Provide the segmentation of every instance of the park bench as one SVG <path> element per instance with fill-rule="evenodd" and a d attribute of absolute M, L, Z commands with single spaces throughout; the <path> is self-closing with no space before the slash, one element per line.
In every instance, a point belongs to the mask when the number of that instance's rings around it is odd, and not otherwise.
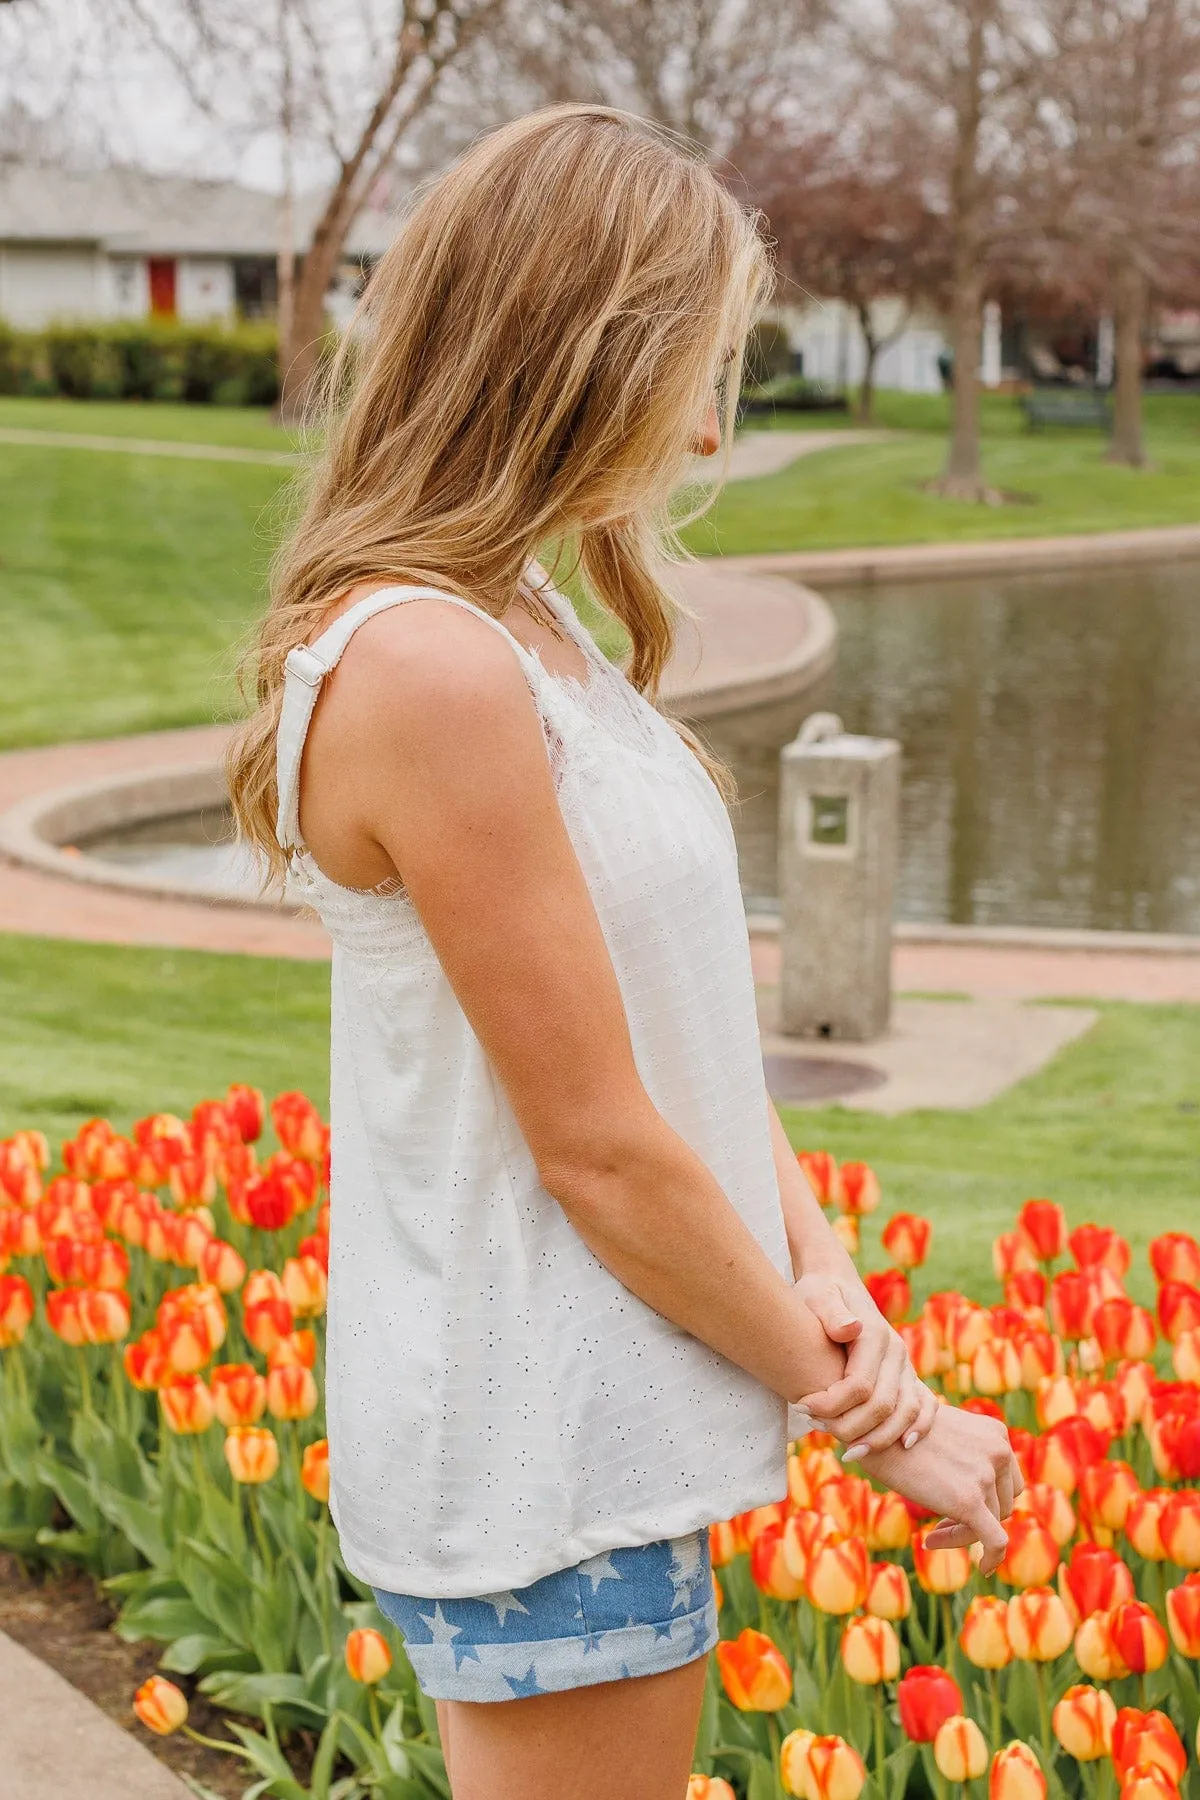
<path fill-rule="evenodd" d="M 1030 430 L 1042 425 L 1065 425 L 1109 427 L 1111 423 L 1111 404 L 1107 394 L 1094 390 L 1055 389 L 1038 391 L 1022 396 L 1020 403 Z"/>

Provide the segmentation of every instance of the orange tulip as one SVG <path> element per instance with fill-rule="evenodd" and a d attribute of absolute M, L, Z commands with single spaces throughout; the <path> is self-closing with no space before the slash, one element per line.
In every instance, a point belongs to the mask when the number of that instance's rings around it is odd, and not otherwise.
<path fill-rule="evenodd" d="M 1052 1588 L 1035 1586 L 1012 1596 L 1008 1603 L 1008 1635 L 1014 1655 L 1022 1661 L 1045 1662 L 1056 1660 L 1072 1643 L 1073 1629 L 1069 1615 L 1059 1595 Z"/>
<path fill-rule="evenodd" d="M 1008 1608 L 1003 1600 L 994 1596 L 975 1596 L 968 1605 L 959 1634 L 959 1644 L 969 1661 L 983 1669 L 998 1670 L 1007 1666 L 1013 1657 L 1008 1634 Z"/>
<path fill-rule="evenodd" d="M 854 1258 L 858 1255 L 860 1247 L 860 1231 L 858 1217 L 844 1213 L 838 1213 L 831 1222 L 831 1228 L 836 1238 L 846 1251 Z"/>
<path fill-rule="evenodd" d="M 900 1550 L 910 1546 L 913 1533 L 912 1516 L 902 1496 L 889 1489 L 879 1493 L 868 1492 L 867 1543 L 871 1550 Z"/>
<path fill-rule="evenodd" d="M 248 1342 L 262 1354 L 268 1353 L 280 1339 L 289 1335 L 293 1326 L 291 1309 L 285 1298 L 267 1297 L 257 1302 L 244 1306 L 243 1327 Z"/>
<path fill-rule="evenodd" d="M 268 1409 L 275 1418 L 287 1421 L 297 1421 L 310 1417 L 316 1410 L 319 1403 L 319 1395 L 316 1382 L 311 1372 L 301 1365 L 290 1364 L 271 1369 L 266 1379 Z"/>
<path fill-rule="evenodd" d="M 132 1306 L 129 1295 L 123 1291 L 87 1288 L 62 1288 L 47 1293 L 45 1301 L 46 1320 L 53 1332 L 64 1342 L 73 1347 L 114 1343 L 125 1337 L 129 1329 Z"/>
<path fill-rule="evenodd" d="M 1135 1551 L 1147 1561 L 1168 1561 L 1167 1553 L 1161 1534 L 1161 1525 L 1164 1509 L 1172 1496 L 1170 1489 L 1156 1488 L 1141 1493 L 1132 1499 L 1128 1509 L 1124 1528 L 1125 1534 Z"/>
<path fill-rule="evenodd" d="M 307 1446 L 303 1453 L 301 1465 L 301 1482 L 307 1493 L 320 1503 L 325 1504 L 329 1501 L 330 1484 L 328 1440 L 322 1439 Z"/>
<path fill-rule="evenodd" d="M 272 1478 L 279 1466 L 279 1443 L 269 1428 L 257 1426 L 237 1426 L 227 1433 L 224 1446 L 226 1460 L 235 1482 L 248 1485 L 258 1485 Z"/>
<path fill-rule="evenodd" d="M 1167 1634 L 1152 1609 L 1146 1604 L 1131 1600 L 1116 1607 L 1110 1617 L 1109 1627 L 1113 1642 L 1122 1660 L 1133 1674 L 1152 1673 L 1164 1665 L 1169 1651 Z"/>
<path fill-rule="evenodd" d="M 1167 1592 L 1166 1607 L 1171 1638 L 1177 1650 L 1183 1655 L 1193 1659 L 1200 1659 L 1200 1573 L 1190 1573 L 1182 1583 Z"/>
<path fill-rule="evenodd" d="M 198 1435 L 207 1431 L 214 1418 L 213 1397 L 203 1379 L 195 1373 L 169 1379 L 158 1391 L 165 1422 L 169 1430 L 178 1435 Z"/>
<path fill-rule="evenodd" d="M 989 1800 L 1046 1800 L 1047 1788 L 1046 1779 L 1036 1755 L 1028 1745 L 1018 1739 L 1004 1746 L 993 1758 L 989 1781 Z"/>
<path fill-rule="evenodd" d="M 955 1363 L 970 1363 L 979 1347 L 996 1335 L 994 1322 L 986 1309 L 971 1302 L 965 1302 L 954 1308 L 945 1321 L 944 1335 L 947 1347 Z"/>
<path fill-rule="evenodd" d="M 188 1716 L 188 1703 L 182 1691 L 173 1683 L 158 1675 L 152 1675 L 136 1691 L 133 1702 L 133 1709 L 137 1717 L 148 1729 L 161 1736 L 169 1735 L 183 1725 Z"/>
<path fill-rule="evenodd" d="M 719 1671 L 727 1697 L 740 1711 L 775 1711 L 790 1699 L 792 1690 L 791 1669 L 771 1637 L 748 1626 L 733 1640 L 723 1640 L 714 1647 Z"/>
<path fill-rule="evenodd" d="M 866 1609 L 872 1616 L 892 1621 L 905 1619 L 911 1610 L 912 1598 L 906 1570 L 898 1564 L 887 1562 L 875 1562 L 870 1565 Z"/>
<path fill-rule="evenodd" d="M 736 1794 L 731 1785 L 722 1778 L 695 1773 L 690 1776 L 685 1800 L 736 1800 Z"/>
<path fill-rule="evenodd" d="M 916 1579 L 924 1591 L 937 1594 L 951 1594 L 959 1591 L 967 1585 L 973 1573 L 969 1549 L 930 1549 L 927 1545 L 928 1528 L 913 1535 L 912 1550 Z"/>
<path fill-rule="evenodd" d="M 817 1734 L 803 1728 L 797 1728 L 788 1733 L 780 1746 L 779 1763 L 780 1778 L 786 1793 L 807 1800 L 810 1791 L 809 1780 L 808 1751 Z"/>
<path fill-rule="evenodd" d="M 123 1355 L 124 1370 L 132 1386 L 139 1391 L 154 1391 L 171 1378 L 161 1333 L 152 1328 L 133 1343 L 126 1346 Z"/>
<path fill-rule="evenodd" d="M 1030 1482 L 1018 1497 L 1015 1506 L 1017 1512 L 1029 1515 L 1047 1531 L 1060 1549 L 1070 1542 L 1076 1532 L 1076 1516 L 1071 1501 L 1063 1491 L 1047 1483 Z"/>
<path fill-rule="evenodd" d="M 1083 1673 L 1093 1680 L 1106 1683 L 1126 1677 L 1130 1672 L 1122 1659 L 1113 1639 L 1111 1630 L 1112 1614 L 1107 1611 L 1085 1617 L 1075 1634 L 1074 1651 L 1076 1660 Z"/>
<path fill-rule="evenodd" d="M 914 1370 L 920 1379 L 927 1380 L 941 1371 L 943 1363 L 943 1349 L 940 1336 L 932 1320 L 923 1313 L 918 1319 L 901 1325 L 897 1327 Z"/>
<path fill-rule="evenodd" d="M 1152 1764 L 1162 1769 L 1176 1785 L 1181 1781 L 1187 1765 L 1186 1753 L 1173 1723 L 1163 1712 L 1155 1710 L 1144 1712 L 1134 1708 L 1121 1708 L 1114 1721 L 1112 1743 L 1113 1762 L 1119 1779 L 1123 1781 L 1128 1772 L 1140 1765 Z"/>
<path fill-rule="evenodd" d="M 1059 1562 L 1059 1547 L 1051 1533 L 1029 1513 L 1015 1511 L 1007 1522 L 1008 1548 L 996 1574 L 1007 1584 L 1020 1588 L 1042 1587 L 1051 1580 Z"/>
<path fill-rule="evenodd" d="M 846 1537 L 866 1536 L 870 1509 L 874 1496 L 869 1482 L 865 1478 L 842 1473 L 835 1480 L 823 1483 L 817 1490 L 814 1499 L 814 1509 L 831 1519 L 839 1535 Z"/>
<path fill-rule="evenodd" d="M 826 1482 L 839 1479 L 845 1474 L 844 1466 L 831 1447 L 815 1446 L 808 1439 L 800 1440 L 798 1449 L 788 1457 L 789 1500 L 794 1507 L 809 1509 L 815 1506 L 815 1495 Z"/>
<path fill-rule="evenodd" d="M 1064 1371 L 1061 1344 L 1048 1330 L 1036 1328 L 1024 1330 L 1014 1339 L 1021 1365 L 1021 1386 L 1027 1391 L 1036 1393 L 1043 1381 L 1059 1376 Z"/>
<path fill-rule="evenodd" d="M 226 1429 L 255 1424 L 261 1419 L 267 1404 L 267 1384 L 263 1377 L 250 1363 L 220 1365 L 211 1371 L 210 1381 L 216 1417 Z"/>
<path fill-rule="evenodd" d="M 1014 1343 L 1008 1339 L 996 1337 L 979 1345 L 971 1359 L 971 1384 L 977 1393 L 990 1397 L 1014 1392 L 1022 1386 L 1022 1369 L 1020 1355 Z"/>
<path fill-rule="evenodd" d="M 317 1352 L 316 1336 L 312 1330 L 302 1327 L 277 1340 L 266 1353 L 268 1371 L 285 1366 L 295 1365 L 311 1370 L 315 1367 Z"/>
<path fill-rule="evenodd" d="M 844 1630 L 841 1643 L 841 1657 L 849 1678 L 862 1685 L 876 1685 L 897 1680 L 901 1661 L 899 1641 L 891 1623 L 881 1618 L 867 1614 L 850 1619 Z"/>
<path fill-rule="evenodd" d="M 1063 1254 L 1067 1243 L 1067 1221 L 1062 1207 L 1048 1200 L 1034 1198 L 1024 1204 L 1018 1217 L 1018 1233 L 1040 1262 L 1054 1261 Z"/>
<path fill-rule="evenodd" d="M 1107 1612 L 1136 1596 L 1132 1572 L 1114 1550 L 1096 1544 L 1084 1542 L 1074 1547 L 1068 1564 L 1061 1566 L 1058 1573 L 1059 1592 L 1075 1624 L 1097 1612 Z"/>
<path fill-rule="evenodd" d="M 747 1550 L 752 1546 L 759 1532 L 784 1521 L 789 1514 L 789 1502 L 785 1500 L 757 1507 L 737 1515 L 732 1522 L 738 1537 L 739 1546 Z"/>
<path fill-rule="evenodd" d="M 1151 1763 L 1136 1765 L 1128 1771 L 1119 1788 L 1119 1800 L 1179 1800 L 1180 1790 L 1161 1767 Z"/>
<path fill-rule="evenodd" d="M 1113 1533 L 1124 1529 L 1131 1504 L 1141 1493 L 1140 1485 L 1131 1465 L 1122 1461 L 1105 1461 L 1081 1471 L 1077 1495 L 1081 1519 L 1094 1533 L 1096 1526 Z"/>
<path fill-rule="evenodd" d="M 940 1727 L 933 1743 L 933 1754 L 936 1766 L 944 1778 L 952 1782 L 961 1783 L 973 1780 L 982 1775 L 988 1766 L 988 1748 L 978 1725 L 968 1717 L 960 1714 L 947 1719 Z"/>
<path fill-rule="evenodd" d="M 1052 1712 L 1052 1727 L 1058 1742 L 1075 1760 L 1082 1762 L 1094 1761 L 1110 1753 L 1116 1708 L 1110 1694 L 1104 1690 L 1087 1685 L 1076 1685 L 1067 1689 Z"/>
<path fill-rule="evenodd" d="M 297 1318 L 317 1317 L 324 1312 L 326 1303 L 327 1281 L 324 1269 L 319 1261 L 310 1255 L 286 1259 L 283 1267 L 282 1280 L 284 1294 Z"/>
<path fill-rule="evenodd" d="M 0 1349 L 6 1349 L 22 1341 L 34 1316 L 35 1306 L 33 1290 L 26 1277 L 14 1274 L 0 1275 Z"/>
<path fill-rule="evenodd" d="M 723 1566 L 731 1561 L 740 1551 L 732 1521 L 722 1521 L 711 1524 L 709 1528 L 709 1540 L 710 1558 L 714 1567 Z"/>
<path fill-rule="evenodd" d="M 819 1611 L 837 1616 L 853 1613 L 863 1606 L 868 1591 L 869 1559 L 866 1544 L 862 1538 L 828 1540 L 817 1544 L 809 1557 L 806 1572 L 806 1590 L 809 1600 Z"/>
<path fill-rule="evenodd" d="M 1172 1365 L 1176 1374 L 1180 1379 L 1195 1385 L 1200 1385 L 1200 1328 L 1181 1331 L 1172 1347 Z"/>
<path fill-rule="evenodd" d="M 812 1152 L 799 1151 L 796 1159 L 814 1195 L 822 1207 L 841 1205 L 842 1195 L 841 1181 L 836 1160 L 830 1153 L 823 1151 Z"/>
<path fill-rule="evenodd" d="M 1027 1240 L 1018 1232 L 1000 1234 L 993 1242 L 993 1267 L 997 1280 L 1004 1281 L 1019 1273 L 1037 1269 L 1037 1256 Z"/>
<path fill-rule="evenodd" d="M 932 1233 L 932 1225 L 927 1218 L 903 1212 L 892 1216 L 883 1227 L 881 1241 L 884 1249 L 895 1265 L 902 1269 L 909 1270 L 922 1266 L 927 1259 Z"/>
<path fill-rule="evenodd" d="M 1174 1281 L 1200 1287 L 1200 1245 L 1195 1238 L 1185 1233 L 1168 1233 L 1154 1239 L 1149 1246 L 1149 1259 L 1157 1281 L 1161 1284 Z"/>
<path fill-rule="evenodd" d="M 857 1751 L 839 1736 L 815 1736 L 807 1750 L 807 1767 L 808 1773 L 807 1794 L 810 1800 L 858 1800 L 866 1781 L 866 1769 Z"/>
<path fill-rule="evenodd" d="M 1034 1267 L 1015 1270 L 1003 1280 L 1005 1304 L 1026 1313 L 1032 1309 L 1044 1310 L 1048 1289 L 1045 1274 L 1039 1269 Z"/>
<path fill-rule="evenodd" d="M 1157 1328 L 1152 1314 L 1123 1295 L 1104 1300 L 1095 1310 L 1092 1322 L 1092 1330 L 1106 1363 L 1120 1358 L 1143 1359 L 1152 1354 L 1157 1338 Z"/>
<path fill-rule="evenodd" d="M 880 1183 L 873 1170 L 863 1162 L 850 1162 L 841 1164 L 840 1177 L 842 1192 L 840 1207 L 849 1215 L 860 1217 L 873 1212 L 879 1204 L 881 1197 Z"/>
<path fill-rule="evenodd" d="M 308 1097 L 298 1092 L 289 1092 L 278 1095 L 271 1103 L 270 1113 L 277 1137 L 287 1154 L 319 1164 L 326 1150 L 327 1129 L 322 1123 L 319 1114 Z"/>
<path fill-rule="evenodd" d="M 1178 1567 L 1188 1570 L 1200 1570 L 1200 1493 L 1195 1489 L 1185 1489 L 1171 1495 L 1164 1503 L 1159 1520 L 1159 1534 L 1168 1559 Z"/>
<path fill-rule="evenodd" d="M 345 1661 L 348 1672 L 354 1680 L 365 1685 L 374 1685 L 386 1676 L 392 1665 L 392 1655 L 386 1640 L 379 1631 L 361 1626 L 350 1631 L 345 1642 Z"/>
<path fill-rule="evenodd" d="M 1158 1322 L 1165 1338 L 1173 1345 L 1184 1332 L 1200 1328 L 1200 1288 L 1186 1282 L 1168 1280 L 1161 1286 L 1158 1296 Z"/>
<path fill-rule="evenodd" d="M 750 1573 L 757 1587 L 772 1598 L 792 1602 L 803 1597 L 805 1590 L 803 1563 L 787 1555 L 784 1544 L 785 1524 L 776 1523 L 761 1530 L 755 1538 L 750 1551 Z"/>
<path fill-rule="evenodd" d="M 205 1243 L 196 1266 L 203 1281 L 217 1288 L 220 1293 L 229 1294 L 241 1288 L 246 1278 L 246 1264 L 233 1245 L 213 1236 Z"/>

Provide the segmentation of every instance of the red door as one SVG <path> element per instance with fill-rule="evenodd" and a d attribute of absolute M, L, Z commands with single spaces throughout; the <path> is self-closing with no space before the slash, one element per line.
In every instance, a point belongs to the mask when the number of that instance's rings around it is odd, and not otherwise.
<path fill-rule="evenodd" d="M 172 319 L 176 316 L 176 261 L 172 258 L 150 258 L 147 262 L 150 305 L 151 317 Z"/>

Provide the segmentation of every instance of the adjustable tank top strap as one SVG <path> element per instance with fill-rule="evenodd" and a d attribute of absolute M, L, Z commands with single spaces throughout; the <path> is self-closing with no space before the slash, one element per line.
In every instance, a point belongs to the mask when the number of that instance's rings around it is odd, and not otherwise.
<path fill-rule="evenodd" d="M 300 848 L 298 809 L 301 762 L 307 733 L 324 678 L 335 668 L 357 628 L 376 614 L 414 599 L 439 599 L 470 611 L 504 636 L 517 656 L 536 700 L 539 690 L 540 664 L 499 620 L 463 597 L 432 587 L 398 586 L 382 589 L 351 606 L 310 645 L 296 646 L 285 658 L 283 702 L 276 740 L 276 769 L 278 801 L 276 839 L 284 851 Z"/>

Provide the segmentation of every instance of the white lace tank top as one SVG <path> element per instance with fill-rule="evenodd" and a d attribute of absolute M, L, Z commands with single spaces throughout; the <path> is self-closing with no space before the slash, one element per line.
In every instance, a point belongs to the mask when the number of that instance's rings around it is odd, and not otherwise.
<path fill-rule="evenodd" d="M 638 1071 L 654 1106 L 703 1160 L 775 1266 L 792 1276 L 772 1149 L 748 940 L 731 822 L 714 784 L 669 723 L 607 660 L 535 564 L 530 576 L 588 662 L 588 680 L 553 674 L 498 621 L 459 597 L 424 588 L 387 588 L 350 608 L 312 645 L 290 653 L 278 740 L 279 842 L 296 848 L 295 875 L 333 938 L 331 1084 L 332 1170 L 326 1385 L 332 1512 L 348 1570 L 375 1587 L 442 1599 L 515 1589 L 604 1551 L 680 1535 L 785 1495 L 789 1407 L 773 1391 L 642 1301 L 598 1260 L 542 1184 L 507 1099 L 404 891 L 352 891 L 325 877 L 298 839 L 298 783 L 305 733 L 321 683 L 362 621 L 414 598 L 438 598 L 473 612 L 512 645 L 541 718 L 562 814 L 589 887 L 624 999 Z"/>

